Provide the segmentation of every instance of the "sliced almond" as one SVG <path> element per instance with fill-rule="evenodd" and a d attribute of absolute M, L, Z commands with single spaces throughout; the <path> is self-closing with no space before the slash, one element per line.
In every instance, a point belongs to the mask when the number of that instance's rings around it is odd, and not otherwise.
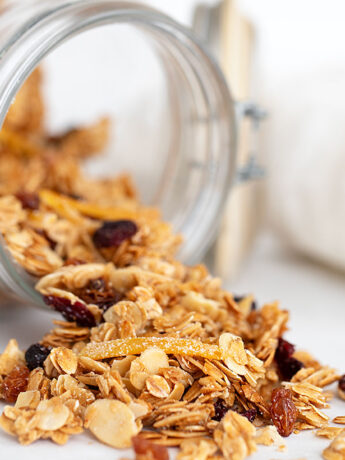
<path fill-rule="evenodd" d="M 51 352 L 49 356 L 51 361 L 56 369 L 61 373 L 69 374 L 73 374 L 76 372 L 78 364 L 78 360 L 77 356 L 73 352 L 73 351 L 67 348 L 61 347 L 57 347 L 59 348 L 54 348 Z"/>
<path fill-rule="evenodd" d="M 117 448 L 126 448 L 131 446 L 131 438 L 137 434 L 139 429 L 135 421 L 135 417 L 132 411 L 128 406 L 121 402 L 116 400 L 110 400 L 100 399 L 91 404 L 87 409 L 85 413 L 85 427 L 89 429 L 94 435 L 98 439 L 104 443 Z"/>
<path fill-rule="evenodd" d="M 149 374 L 155 374 L 162 368 L 169 367 L 169 363 L 167 354 L 159 348 L 155 347 L 150 347 L 143 352 L 140 357 L 141 362 L 142 362 Z"/>
<path fill-rule="evenodd" d="M 114 369 L 118 371 L 121 377 L 124 377 L 130 369 L 131 363 L 136 359 L 138 359 L 133 355 L 129 355 L 124 358 L 120 359 L 114 360 L 112 364 L 112 369 Z"/>
<path fill-rule="evenodd" d="M 245 366 L 248 362 L 248 360 L 241 337 L 235 335 L 230 333 L 223 333 L 219 339 L 219 346 L 221 350 L 222 354 L 222 358 L 228 368 L 232 371 L 239 375 L 245 375 L 247 371 Z"/>
<path fill-rule="evenodd" d="M 145 402 L 140 400 L 134 401 L 132 400 L 128 405 L 129 408 L 133 413 L 136 419 L 140 417 L 142 417 L 148 414 L 150 409 L 149 408 L 148 404 Z"/>
<path fill-rule="evenodd" d="M 24 391 L 26 392 L 21 392 L 18 396 L 15 406 L 15 408 L 28 408 L 32 409 L 37 407 L 40 401 L 40 392 L 38 391 Z"/>
<path fill-rule="evenodd" d="M 131 383 L 136 389 L 141 390 L 145 387 L 145 383 L 150 374 L 147 372 L 146 368 L 142 362 L 140 358 L 138 358 L 133 361 L 132 361 L 129 373 L 129 379 Z"/>
<path fill-rule="evenodd" d="M 37 427 L 45 431 L 54 431 L 59 429 L 63 427 L 67 421 L 70 415 L 70 411 L 62 402 L 57 396 L 49 400 L 44 400 L 40 402 L 37 408 L 37 413 L 39 416 Z"/>

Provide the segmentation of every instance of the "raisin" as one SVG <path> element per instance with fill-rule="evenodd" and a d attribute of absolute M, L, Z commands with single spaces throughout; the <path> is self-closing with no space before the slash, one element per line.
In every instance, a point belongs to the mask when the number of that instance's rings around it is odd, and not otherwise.
<path fill-rule="evenodd" d="M 278 432 L 282 436 L 287 437 L 292 433 L 298 414 L 296 407 L 292 400 L 292 394 L 290 390 L 282 388 L 278 388 L 273 390 L 271 400 L 272 402 L 270 411 L 271 415 L 272 421 L 276 427 Z"/>
<path fill-rule="evenodd" d="M 279 337 L 278 345 L 275 354 L 275 360 L 277 364 L 280 373 L 284 381 L 285 380 L 290 381 L 293 376 L 304 366 L 302 362 L 292 357 L 295 350 L 295 346 L 287 341 Z"/>
<path fill-rule="evenodd" d="M 36 210 L 39 208 L 40 200 L 39 202 L 39 197 L 36 193 L 24 192 L 19 192 L 15 195 L 17 199 L 21 202 L 23 208 L 26 209 L 32 210 Z"/>
<path fill-rule="evenodd" d="M 345 373 L 339 380 L 338 385 L 339 389 L 344 392 L 345 392 Z"/>
<path fill-rule="evenodd" d="M 96 325 L 95 318 L 86 305 L 78 301 L 73 304 L 69 299 L 51 295 L 48 296 L 44 296 L 43 298 L 46 304 L 50 306 L 56 311 L 60 312 L 65 319 L 70 322 L 76 322 L 79 326 L 86 327 L 93 327 Z"/>
<path fill-rule="evenodd" d="M 99 279 L 90 280 L 88 284 L 81 289 L 78 290 L 74 293 L 87 304 L 95 304 L 104 312 L 113 305 L 120 301 L 124 297 L 119 292 L 115 291 L 113 287 L 106 282 L 103 278 L 97 278 Z"/>
<path fill-rule="evenodd" d="M 26 391 L 30 372 L 26 366 L 17 366 L 6 376 L 2 383 L 2 393 L 4 398 L 6 402 L 11 403 L 16 402 L 19 393 Z"/>
<path fill-rule="evenodd" d="M 31 370 L 32 370 L 38 367 L 43 367 L 43 364 L 45 360 L 49 354 L 51 350 L 50 348 L 46 347 L 45 346 L 38 343 L 31 345 L 27 350 L 25 354 L 25 358 L 27 365 L 27 367 Z"/>
<path fill-rule="evenodd" d="M 224 401 L 222 399 L 218 399 L 214 404 L 215 414 L 212 420 L 221 421 L 225 414 L 228 412 L 229 408 L 229 407 L 225 405 Z"/>
<path fill-rule="evenodd" d="M 97 229 L 93 236 L 93 241 L 96 247 L 99 248 L 117 247 L 124 241 L 132 237 L 136 233 L 138 229 L 136 224 L 132 221 L 128 220 L 119 220 L 115 221 L 105 221 L 101 227 Z"/>
<path fill-rule="evenodd" d="M 143 438 L 139 436 L 132 437 L 133 448 L 135 452 L 137 460 L 141 457 L 145 457 L 145 459 L 156 460 L 169 460 L 169 455 L 167 447 L 153 443 L 153 442 Z"/>
<path fill-rule="evenodd" d="M 241 415 L 245 417 L 251 422 L 253 422 L 257 415 L 257 411 L 254 407 L 254 409 L 249 409 L 241 413 Z"/>

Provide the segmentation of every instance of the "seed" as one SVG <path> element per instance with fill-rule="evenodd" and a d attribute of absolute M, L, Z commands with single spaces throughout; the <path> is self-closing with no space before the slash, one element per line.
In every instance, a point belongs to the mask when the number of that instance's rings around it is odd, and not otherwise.
<path fill-rule="evenodd" d="M 278 433 L 282 436 L 287 437 L 292 433 L 298 414 L 296 407 L 291 398 L 292 392 L 288 389 L 278 388 L 273 390 L 271 398 L 272 403 L 270 411 L 272 420 L 277 429 Z"/>
<path fill-rule="evenodd" d="M 345 374 L 339 379 L 338 386 L 341 391 L 345 391 Z"/>
<path fill-rule="evenodd" d="M 11 403 L 16 402 L 17 398 L 20 393 L 26 391 L 28 383 L 29 375 L 30 374 L 29 369 L 25 366 L 17 366 L 6 376 L 2 383 L 2 390 L 3 396 L 6 402 Z"/>
<path fill-rule="evenodd" d="M 40 200 L 39 202 L 39 197 L 37 194 L 23 191 L 19 192 L 15 195 L 17 199 L 21 202 L 22 206 L 25 209 L 36 210 L 39 208 Z"/>
<path fill-rule="evenodd" d="M 43 363 L 49 354 L 51 350 L 51 349 L 44 346 L 38 343 L 31 345 L 27 350 L 25 354 L 25 358 L 27 365 L 27 367 L 31 370 L 32 370 L 38 367 L 43 367 Z"/>
<path fill-rule="evenodd" d="M 79 326 L 86 327 L 93 327 L 96 325 L 95 318 L 85 304 L 77 301 L 73 304 L 68 298 L 64 298 L 52 295 L 47 296 L 43 296 L 43 299 L 46 304 L 50 306 L 56 311 L 60 312 L 65 319 L 70 322 L 76 322 Z"/>
<path fill-rule="evenodd" d="M 168 449 L 164 446 L 159 445 L 155 444 L 151 441 L 145 439 L 139 436 L 134 436 L 132 439 L 133 448 L 135 452 L 136 456 L 143 456 L 148 459 L 153 460 L 169 460 L 169 456 Z"/>
<path fill-rule="evenodd" d="M 134 236 L 138 229 L 137 225 L 133 221 L 127 220 L 119 220 L 115 221 L 105 221 L 101 227 L 94 233 L 93 237 L 93 241 L 96 247 L 99 248 L 115 247 L 119 246 L 122 242 Z"/>

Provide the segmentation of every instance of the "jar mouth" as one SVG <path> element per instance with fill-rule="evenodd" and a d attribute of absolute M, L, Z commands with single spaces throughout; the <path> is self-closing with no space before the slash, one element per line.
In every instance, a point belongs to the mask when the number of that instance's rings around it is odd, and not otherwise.
<path fill-rule="evenodd" d="M 190 106 L 181 105 L 178 109 L 181 123 L 186 123 L 192 128 L 181 133 L 178 141 L 185 151 L 191 146 L 196 150 L 190 157 L 187 166 L 175 155 L 171 163 L 166 165 L 165 173 L 170 182 L 157 190 L 155 204 L 164 209 L 163 215 L 168 221 L 172 221 L 174 229 L 182 233 L 186 241 L 177 256 L 184 262 L 193 263 L 198 262 L 212 242 L 217 230 L 219 218 L 235 176 L 235 153 L 236 139 L 234 105 L 223 75 L 215 61 L 190 31 L 167 16 L 151 8 L 132 3 L 114 1 L 84 0 L 71 3 L 50 2 L 49 9 L 39 9 L 35 18 L 26 23 L 11 36 L 1 51 L 3 72 L 0 78 L 0 126 L 13 100 L 23 83 L 39 63 L 50 53 L 74 36 L 92 29 L 112 24 L 128 23 L 137 27 L 156 41 L 158 49 L 177 65 L 178 71 L 168 69 L 176 86 L 182 85 L 185 91 L 190 91 Z M 19 294 L 37 305 L 45 305 L 33 287 L 33 280 L 12 258 L 1 240 L 0 256 L 6 275 L 0 276 L 11 289 L 20 290 Z M 196 137 L 200 143 L 195 144 Z"/>

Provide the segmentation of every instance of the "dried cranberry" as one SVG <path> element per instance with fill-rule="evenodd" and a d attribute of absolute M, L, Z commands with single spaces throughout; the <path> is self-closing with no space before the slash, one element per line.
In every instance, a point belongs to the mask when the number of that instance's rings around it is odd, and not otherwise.
<path fill-rule="evenodd" d="M 277 364 L 280 373 L 283 379 L 289 381 L 300 369 L 304 367 L 303 363 L 298 360 L 292 357 L 295 350 L 295 346 L 287 341 L 281 338 L 279 338 L 278 346 L 275 353 L 275 360 Z"/>
<path fill-rule="evenodd" d="M 222 419 L 229 410 L 229 407 L 227 406 L 226 405 L 222 399 L 218 399 L 214 404 L 215 414 L 212 420 L 221 421 Z"/>
<path fill-rule="evenodd" d="M 132 237 L 136 233 L 138 229 L 136 224 L 132 221 L 128 220 L 120 220 L 116 221 L 108 221 L 104 222 L 102 226 L 94 233 L 93 237 L 93 241 L 96 247 L 99 248 L 115 247 L 119 246 L 122 242 Z"/>
<path fill-rule="evenodd" d="M 283 360 L 292 357 L 293 354 L 295 350 L 295 346 L 282 338 L 278 338 L 278 345 L 275 354 L 275 358 L 277 362 L 281 360 Z"/>
<path fill-rule="evenodd" d="M 149 458 L 152 460 L 169 460 L 169 455 L 167 447 L 156 444 L 150 441 L 139 436 L 132 437 L 133 448 L 136 454 L 136 458 L 140 458 L 142 455 L 145 459 Z"/>
<path fill-rule="evenodd" d="M 30 374 L 29 369 L 25 366 L 18 366 L 13 369 L 5 378 L 2 383 L 2 390 L 3 396 L 6 402 L 11 403 L 16 402 L 19 393 L 26 391 L 28 383 L 29 375 Z"/>
<path fill-rule="evenodd" d="M 27 367 L 31 370 L 32 370 L 38 367 L 43 367 L 43 364 L 45 360 L 49 354 L 51 350 L 51 349 L 42 345 L 38 343 L 31 345 L 27 350 L 25 354 L 25 358 L 27 365 Z"/>
<path fill-rule="evenodd" d="M 245 417 L 251 422 L 253 422 L 257 415 L 257 410 L 255 408 L 244 411 L 240 414 Z"/>
<path fill-rule="evenodd" d="M 39 196 L 35 193 L 26 192 L 22 191 L 23 192 L 19 192 L 16 194 L 16 198 L 21 202 L 22 206 L 24 209 L 37 210 L 39 207 L 40 202 L 39 200 Z"/>
<path fill-rule="evenodd" d="M 345 392 L 345 373 L 339 380 L 338 385 L 339 389 L 344 392 Z"/>
<path fill-rule="evenodd" d="M 278 367 L 283 380 L 288 381 L 290 381 L 295 374 L 302 368 L 304 367 L 303 363 L 295 358 L 292 357 L 287 359 L 280 362 L 279 361 Z"/>
<path fill-rule="evenodd" d="M 96 325 L 95 318 L 85 304 L 78 301 L 73 304 L 69 299 L 51 295 L 48 296 L 44 296 L 43 298 L 46 304 L 50 306 L 55 310 L 61 313 L 66 320 L 71 322 L 75 321 L 79 326 L 86 327 L 92 327 Z"/>
<path fill-rule="evenodd" d="M 298 414 L 296 407 L 292 400 L 292 395 L 290 389 L 278 388 L 273 390 L 271 400 L 272 402 L 270 411 L 272 420 L 277 429 L 278 433 L 282 436 L 287 437 L 292 433 Z"/>

